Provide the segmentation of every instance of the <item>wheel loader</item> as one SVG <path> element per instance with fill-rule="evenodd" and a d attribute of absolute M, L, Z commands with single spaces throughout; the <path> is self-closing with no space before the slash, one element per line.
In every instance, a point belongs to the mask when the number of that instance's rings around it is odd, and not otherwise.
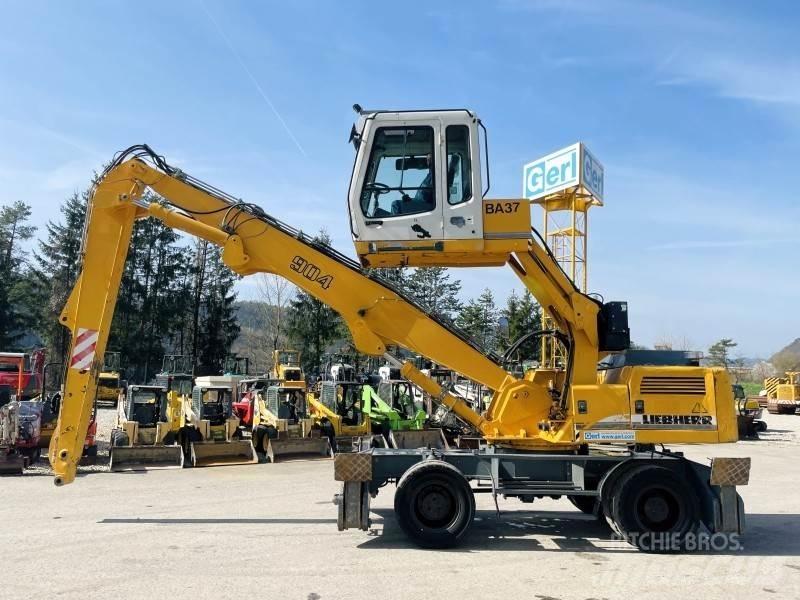
<path fill-rule="evenodd" d="M 84 227 L 82 271 L 59 319 L 71 334 L 71 360 L 64 386 L 66 398 L 49 451 L 57 486 L 74 482 L 97 380 L 92 356 L 80 343 L 94 338 L 98 355 L 105 350 L 135 220 L 149 217 L 221 247 L 222 261 L 237 274 L 275 273 L 341 314 L 357 352 L 379 358 L 395 345 L 449 368 L 492 391 L 488 407 L 478 411 L 405 361 L 400 374 L 481 433 L 481 447 L 474 450 L 424 448 L 400 449 L 379 447 L 335 455 L 334 476 L 342 485 L 338 501 L 337 528 L 370 530 L 370 501 L 390 484 L 396 484 L 394 511 L 400 528 L 419 546 L 439 548 L 457 545 L 468 534 L 475 515 L 475 493 L 491 493 L 494 498 L 587 497 L 584 508 L 606 517 L 628 542 L 646 551 L 681 551 L 710 534 L 737 535 L 744 530 L 744 504 L 735 487 L 749 483 L 749 458 L 716 456 L 709 462 L 691 460 L 663 445 L 731 443 L 738 439 L 733 393 L 727 371 L 716 367 L 627 365 L 615 382 L 598 382 L 597 362 L 630 346 L 627 303 L 584 292 L 572 281 L 531 221 L 531 205 L 545 197 L 489 198 L 488 131 L 471 110 L 364 110 L 356 104 L 357 119 L 349 137 L 356 151 L 347 204 L 357 261 L 281 222 L 258 206 L 224 192 L 175 167 L 146 144 L 120 151 L 94 182 Z M 396 285 L 375 274 L 375 267 L 508 267 L 537 300 L 553 326 L 523 333 L 513 344 L 544 339 L 560 349 L 558 366 L 538 368 L 516 377 L 502 366 L 503 358 L 482 347 L 452 323 L 427 310 Z M 526 187 L 573 207 L 602 201 L 603 169 L 581 143 L 526 166 Z M 315 412 L 330 425 L 362 425 L 370 419 L 360 412 L 361 389 L 340 395 L 323 384 Z M 148 189 L 160 197 L 151 202 Z"/>
<path fill-rule="evenodd" d="M 257 452 L 265 454 L 268 460 L 274 463 L 280 458 L 292 457 L 301 458 L 331 456 L 331 448 L 328 436 L 321 435 L 321 428 L 315 424 L 307 409 L 305 389 L 284 385 L 273 385 L 255 392 L 252 442 Z"/>
<path fill-rule="evenodd" d="M 166 387 L 129 385 L 125 399 L 118 407 L 116 420 L 110 436 L 110 458 L 109 467 L 111 471 L 145 470 L 184 467 L 184 453 L 178 442 L 178 431 L 180 427 L 182 407 L 183 402 L 179 396 L 169 394 Z"/>
<path fill-rule="evenodd" d="M 238 418 L 232 413 L 233 391 L 231 387 L 224 385 L 213 386 L 195 385 L 190 398 L 183 398 L 178 440 L 185 454 L 185 460 L 194 467 L 216 466 L 258 463 L 258 457 L 250 440 L 242 438 Z"/>

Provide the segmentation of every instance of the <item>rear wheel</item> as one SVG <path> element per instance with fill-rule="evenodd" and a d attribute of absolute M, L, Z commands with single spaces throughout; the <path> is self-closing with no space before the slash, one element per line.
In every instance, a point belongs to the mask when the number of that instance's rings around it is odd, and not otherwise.
<path fill-rule="evenodd" d="M 644 551 L 655 552 L 675 552 L 683 549 L 688 536 L 696 531 L 699 523 L 699 503 L 694 492 L 687 482 L 670 469 L 653 465 L 644 465 L 632 469 L 621 476 L 612 489 L 611 518 L 621 534 L 631 543 Z"/>
<path fill-rule="evenodd" d="M 475 510 L 475 500 L 470 485 L 459 470 L 448 463 L 436 460 L 428 460 L 411 467 L 399 481 L 394 502 L 395 511 L 400 527 L 418 545 L 428 548 L 445 548 L 455 546 L 466 534 L 473 521 Z"/>

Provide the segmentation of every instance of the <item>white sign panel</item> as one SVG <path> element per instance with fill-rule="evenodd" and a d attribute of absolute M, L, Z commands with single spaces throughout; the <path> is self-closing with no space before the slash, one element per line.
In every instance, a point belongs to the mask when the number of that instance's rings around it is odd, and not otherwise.
<path fill-rule="evenodd" d="M 636 433 L 632 430 L 593 430 L 591 431 L 584 431 L 583 436 L 585 442 L 636 442 Z"/>
<path fill-rule="evenodd" d="M 531 201 L 571 188 L 581 186 L 598 200 L 602 202 L 603 198 L 604 172 L 603 167 L 581 142 L 573 145 L 526 164 L 523 169 L 523 196 Z"/>

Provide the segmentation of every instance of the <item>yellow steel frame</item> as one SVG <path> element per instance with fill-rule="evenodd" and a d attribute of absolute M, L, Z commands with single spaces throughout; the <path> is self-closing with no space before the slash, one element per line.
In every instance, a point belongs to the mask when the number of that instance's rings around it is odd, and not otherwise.
<path fill-rule="evenodd" d="M 602 206 L 602 201 L 576 187 L 547 196 L 536 201 L 543 209 L 543 235 L 556 260 L 581 292 L 586 293 L 588 288 L 588 223 L 589 209 L 593 206 Z M 565 367 L 566 361 L 565 351 L 554 337 L 545 337 L 541 343 L 541 363 L 543 367 L 552 369 Z M 543 329 L 552 329 L 556 324 L 552 316 L 546 310 L 543 315 Z"/>

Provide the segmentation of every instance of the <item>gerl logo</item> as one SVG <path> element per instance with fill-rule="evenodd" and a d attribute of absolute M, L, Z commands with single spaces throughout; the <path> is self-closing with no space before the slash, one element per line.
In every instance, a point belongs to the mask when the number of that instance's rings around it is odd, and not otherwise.
<path fill-rule="evenodd" d="M 602 204 L 603 194 L 604 171 L 602 166 L 581 142 L 568 147 L 526 164 L 523 169 L 523 196 L 532 201 L 563 190 L 575 187 L 581 187 L 593 196 L 597 204 Z"/>
<path fill-rule="evenodd" d="M 548 156 L 524 166 L 524 173 L 525 197 L 532 199 L 540 197 L 578 184 L 579 147 L 576 145 Z"/>

